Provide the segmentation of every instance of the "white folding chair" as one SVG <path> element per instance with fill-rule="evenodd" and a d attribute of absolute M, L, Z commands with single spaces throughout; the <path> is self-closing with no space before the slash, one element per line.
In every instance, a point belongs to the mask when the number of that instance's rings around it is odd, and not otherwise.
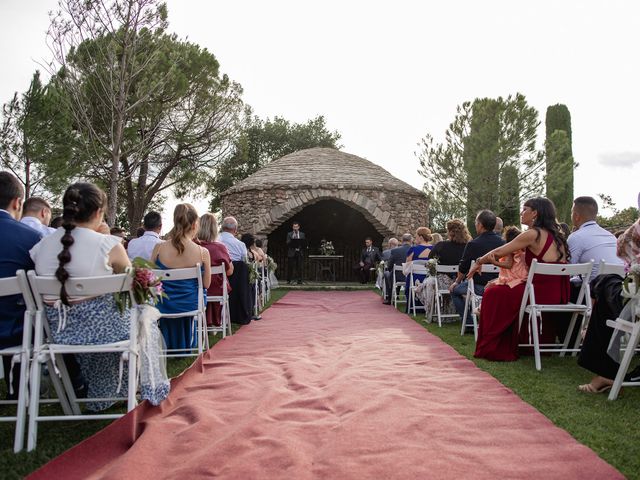
<path fill-rule="evenodd" d="M 569 343 L 578 315 L 582 316 L 580 331 L 588 320 L 591 311 L 589 281 L 593 266 L 593 261 L 581 264 L 565 264 L 539 263 L 535 258 L 531 264 L 521 304 L 519 316 L 519 331 L 526 313 L 529 317 L 529 331 L 534 343 L 520 344 L 519 346 L 529 347 L 533 346 L 536 370 L 541 370 L 540 352 L 556 352 L 562 355 L 566 352 L 579 352 L 580 335 L 578 335 L 573 348 L 569 348 Z M 559 304 L 537 304 L 533 279 L 535 275 L 565 276 L 569 277 L 576 276 L 581 276 L 584 280 L 581 284 L 576 303 Z M 539 330 L 542 324 L 542 316 L 543 312 L 556 312 L 573 313 L 563 344 L 539 344 Z"/>
<path fill-rule="evenodd" d="M 619 330 L 629 335 L 629 339 L 626 346 L 625 351 L 608 397 L 609 400 L 616 400 L 622 387 L 640 386 L 640 381 L 626 381 L 624 380 L 630 365 L 633 356 L 637 347 L 640 342 L 640 309 L 636 309 L 636 312 L 631 312 L 636 321 L 630 321 L 619 318 L 615 320 L 607 320 L 606 325 L 614 329 L 614 336 Z"/>
<path fill-rule="evenodd" d="M 442 318 L 451 318 L 460 316 L 456 313 L 450 314 L 442 314 L 443 302 L 443 295 L 450 295 L 450 292 L 448 288 L 442 288 L 438 280 L 438 274 L 458 274 L 458 265 L 441 265 L 437 264 L 436 267 L 435 290 L 435 298 L 434 296 L 435 308 L 439 327 L 442 327 Z"/>
<path fill-rule="evenodd" d="M 224 339 L 228 331 L 228 335 L 232 335 L 229 305 L 229 298 L 226 272 L 224 264 L 219 266 L 211 266 L 211 275 L 220 275 L 222 279 L 222 294 L 213 296 L 209 295 L 206 298 L 208 303 L 220 303 L 222 308 L 221 311 L 221 326 L 207 326 L 207 333 L 216 333 L 221 332 Z M 208 334 L 205 339 L 207 350 L 209 346 Z"/>
<path fill-rule="evenodd" d="M 35 309 L 29 308 L 35 302 L 25 299 L 25 312 L 23 316 L 23 332 L 21 345 L 0 349 L 0 357 L 11 356 L 11 370 L 4 372 L 10 386 L 10 393 L 12 393 L 12 384 L 13 364 L 20 363 L 19 376 L 19 387 L 16 400 L 1 400 L 0 405 L 16 405 L 16 415 L 0 417 L 0 422 L 12 422 L 16 423 L 14 438 L 14 453 L 22 450 L 24 443 L 24 434 L 27 416 L 28 386 L 29 367 L 32 345 L 32 325 Z M 22 295 L 23 299 L 31 296 L 24 270 L 19 270 L 15 277 L 11 277 L 0 279 L 0 297 Z"/>
<path fill-rule="evenodd" d="M 409 273 L 410 283 L 408 302 L 409 302 L 409 310 L 415 317 L 417 309 L 422 309 L 426 312 L 426 305 L 418 306 L 416 304 L 416 288 L 414 275 L 428 275 L 428 271 L 426 265 L 426 260 L 415 260 L 411 262 Z"/>
<path fill-rule="evenodd" d="M 396 309 L 399 302 L 400 303 L 406 303 L 407 297 L 405 290 L 405 280 L 399 281 L 397 279 L 397 272 L 403 273 L 403 269 L 402 265 L 394 265 L 392 273 L 392 286 L 391 299 L 393 304 Z M 404 293 L 404 300 L 400 300 L 400 296 Z"/>
<path fill-rule="evenodd" d="M 253 269 L 255 277 L 252 287 L 254 294 L 254 303 L 253 308 L 255 316 L 258 316 L 261 308 L 260 303 L 260 270 L 259 266 L 257 262 L 252 262 L 251 267 Z"/>
<path fill-rule="evenodd" d="M 614 274 L 618 275 L 624 278 L 626 273 L 625 268 L 623 264 L 618 264 L 606 263 L 604 259 L 602 259 L 599 264 L 599 266 L 597 275 Z"/>
<path fill-rule="evenodd" d="M 40 379 L 41 365 L 54 357 L 55 363 L 50 370 L 52 380 L 59 373 L 67 397 L 70 403 L 71 412 L 61 415 L 40 415 L 40 400 L 38 395 L 31 395 L 28 409 L 29 413 L 29 426 L 27 446 L 28 452 L 36 447 L 38 423 L 44 421 L 114 419 L 125 415 L 120 413 L 104 414 L 82 414 L 78 404 L 95 401 L 127 401 L 127 410 L 131 411 L 136 405 L 136 396 L 138 380 L 137 352 L 137 309 L 132 307 L 129 335 L 127 340 L 102 344 L 77 344 L 71 345 L 54 343 L 45 310 L 45 298 L 58 297 L 61 286 L 59 281 L 54 277 L 36 276 L 35 272 L 29 271 L 28 276 L 29 284 L 34 296 L 36 308 L 33 349 L 30 377 L 30 392 L 40 392 Z M 128 361 L 128 397 L 92 398 L 80 399 L 76 397 L 73 387 L 62 358 L 62 354 L 86 354 L 89 353 L 120 353 L 122 362 Z M 127 293 L 131 291 L 132 278 L 126 274 L 69 279 L 65 284 L 68 295 L 72 297 L 94 297 L 122 291 Z M 135 305 L 134 297 L 130 295 L 132 304 Z"/>
<path fill-rule="evenodd" d="M 260 263 L 259 269 L 260 287 L 260 310 L 264 309 L 267 301 L 267 297 L 268 293 L 267 294 L 268 271 L 266 267 L 264 263 Z"/>
<path fill-rule="evenodd" d="M 205 297 L 202 276 L 201 264 L 199 263 L 193 267 L 170 269 L 165 270 L 159 269 L 154 269 L 153 272 L 162 282 L 177 281 L 193 279 L 197 279 L 197 302 L 196 309 L 192 310 L 174 313 L 161 313 L 160 318 L 172 319 L 188 317 L 192 317 L 192 335 L 195 335 L 197 346 L 195 350 L 190 347 L 179 349 L 167 349 L 163 351 L 163 356 L 168 357 L 178 357 L 197 356 L 202 353 L 205 345 L 206 330 L 205 311 Z M 170 302 L 172 298 L 165 298 L 163 302 Z M 193 344 L 193 336 L 190 343 Z"/>
<path fill-rule="evenodd" d="M 465 308 L 462 320 L 461 335 L 464 335 L 467 327 L 467 318 L 470 313 L 473 324 L 474 334 L 475 339 L 477 342 L 478 334 L 478 321 L 476 311 L 480 305 L 482 300 L 482 296 L 475 293 L 475 286 L 473 277 L 468 280 L 467 292 L 465 302 Z M 485 274 L 489 273 L 498 274 L 500 268 L 492 264 L 482 264 L 481 267 L 480 273 Z M 475 264 L 475 260 L 471 262 L 471 269 Z"/>

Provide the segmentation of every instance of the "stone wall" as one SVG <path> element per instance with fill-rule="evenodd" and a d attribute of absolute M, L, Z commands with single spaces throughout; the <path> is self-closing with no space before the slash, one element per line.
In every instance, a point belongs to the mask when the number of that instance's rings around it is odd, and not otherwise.
<path fill-rule="evenodd" d="M 304 208 L 321 200 L 330 199 L 340 201 L 364 214 L 365 218 L 386 238 L 401 235 L 406 232 L 414 233 L 417 228 L 427 224 L 428 216 L 428 202 L 425 196 L 418 191 L 413 192 L 378 189 L 354 188 L 327 187 L 298 189 L 279 187 L 268 189 L 245 189 L 222 196 L 222 216 L 233 216 L 239 221 L 239 231 L 251 233 L 261 238 L 265 237 L 280 225 L 290 219 Z"/>

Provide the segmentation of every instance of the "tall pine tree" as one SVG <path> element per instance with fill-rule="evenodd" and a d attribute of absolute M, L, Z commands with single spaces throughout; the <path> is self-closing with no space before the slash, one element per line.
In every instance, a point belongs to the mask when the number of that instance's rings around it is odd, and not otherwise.
<path fill-rule="evenodd" d="M 546 132 L 545 150 L 546 158 L 546 195 L 555 203 L 559 221 L 571 223 L 571 208 L 573 200 L 573 179 L 574 163 L 572 152 L 572 137 L 570 113 L 566 105 L 558 104 L 547 107 L 545 120 Z"/>

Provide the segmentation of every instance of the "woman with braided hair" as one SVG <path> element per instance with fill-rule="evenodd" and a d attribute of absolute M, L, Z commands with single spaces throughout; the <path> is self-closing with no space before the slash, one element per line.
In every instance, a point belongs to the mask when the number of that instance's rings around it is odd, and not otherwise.
<path fill-rule="evenodd" d="M 47 299 L 46 312 L 54 342 L 64 344 L 101 344 L 129 339 L 130 311 L 120 312 L 113 295 L 106 295 L 95 297 L 69 297 L 65 285 L 70 278 L 100 276 L 124 272 L 130 263 L 120 238 L 101 233 L 106 205 L 106 194 L 92 183 L 75 183 L 66 190 L 63 199 L 63 226 L 31 248 L 30 254 L 35 264 L 36 274 L 44 276 L 55 276 L 62 284 L 59 297 Z M 116 353 L 77 354 L 83 376 L 88 385 L 88 398 L 127 397 L 127 382 L 122 382 L 121 391 L 117 393 L 119 378 L 120 354 Z M 109 401 L 87 403 L 87 409 L 94 411 L 104 410 L 114 403 Z M 167 392 L 154 392 L 162 399 L 168 392 L 168 385 Z"/>

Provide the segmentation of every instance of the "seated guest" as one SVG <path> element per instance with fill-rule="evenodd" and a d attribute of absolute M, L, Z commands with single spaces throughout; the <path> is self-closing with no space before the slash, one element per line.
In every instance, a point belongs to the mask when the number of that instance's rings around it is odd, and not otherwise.
<path fill-rule="evenodd" d="M 228 251 L 225 245 L 216 240 L 218 235 L 218 228 L 216 219 L 214 215 L 210 213 L 206 213 L 200 217 L 199 228 L 197 237 L 199 245 L 207 249 L 210 255 L 211 267 L 223 265 L 227 276 L 232 276 L 234 268 L 231 262 Z M 221 326 L 221 313 L 222 305 L 219 302 L 211 304 L 207 304 L 207 325 Z M 222 275 L 212 275 L 211 279 L 211 283 L 207 291 L 207 295 L 212 296 L 220 296 L 223 292 Z M 230 286 L 227 280 L 227 289 L 230 293 Z"/>
<path fill-rule="evenodd" d="M 18 179 L 9 172 L 0 172 L 0 233 L 2 237 L 3 247 L 0 251 L 0 278 L 14 277 L 18 269 L 29 270 L 35 268 L 28 251 L 41 240 L 41 233 L 17 220 L 21 216 L 24 191 Z M 22 341 L 25 304 L 21 295 L 0 297 L 0 349 L 21 345 Z M 7 385 L 7 392 L 10 391 L 9 381 L 11 368 L 11 356 L 2 356 L 4 371 L 4 378 Z M 13 393 L 8 396 L 13 399 L 17 398 L 19 379 L 19 364 L 15 364 L 13 372 Z"/>
<path fill-rule="evenodd" d="M 49 203 L 44 199 L 37 197 L 30 197 L 24 202 L 21 221 L 20 222 L 27 225 L 40 233 L 42 237 L 48 236 L 57 229 L 48 226 L 51 220 L 52 212 Z"/>
<path fill-rule="evenodd" d="M 57 216 L 51 220 L 51 225 L 50 223 L 51 228 L 56 229 L 61 227 L 63 222 L 63 217 L 61 216 Z"/>
<path fill-rule="evenodd" d="M 75 277 L 103 276 L 124 272 L 130 263 L 119 238 L 99 233 L 107 203 L 106 194 L 94 185 L 89 183 L 75 183 L 68 188 L 63 197 L 63 227 L 45 238 L 30 250 L 37 275 L 54 276 L 62 283 L 59 299 L 45 306 L 53 340 L 58 344 L 96 344 L 118 342 L 129 338 L 130 310 L 120 313 L 113 295 L 70 298 L 65 290 L 65 282 Z M 127 397 L 127 383 L 122 381 L 122 388 L 118 394 L 120 353 L 77 354 L 83 375 L 88 385 L 88 397 Z M 143 397 L 156 404 L 168 395 L 169 385 L 167 381 L 153 390 L 143 390 Z M 112 405 L 110 400 L 87 403 L 87 408 L 94 411 L 103 410 Z M 156 371 L 160 370 L 159 358 L 155 356 L 152 368 Z M 154 352 L 147 352 L 142 356 L 146 359 Z"/>
<path fill-rule="evenodd" d="M 233 217 L 226 217 L 223 222 L 221 227 L 222 231 L 219 237 L 220 241 L 228 248 L 229 255 L 234 267 L 234 272 L 229 279 L 232 289 L 230 296 L 230 304 L 231 322 L 238 324 L 245 325 L 251 323 L 252 309 L 249 287 L 249 273 L 245 261 L 247 257 L 247 249 L 245 244 L 236 238 L 238 227 L 237 220 Z"/>
<path fill-rule="evenodd" d="M 500 267 L 498 278 L 490 281 L 485 285 L 485 291 L 492 285 L 506 285 L 511 288 L 527 281 L 528 275 L 528 268 L 525 261 L 525 250 L 517 250 L 506 256 L 498 259 L 492 259 L 491 263 L 496 266 Z M 503 237 L 506 243 L 513 241 L 516 237 L 522 233 L 517 227 L 513 226 L 505 227 Z"/>
<path fill-rule="evenodd" d="M 262 247 L 262 242 L 260 239 L 254 238 L 254 241 L 250 249 L 252 254 L 255 261 L 261 264 L 266 260 L 266 255 L 261 247 Z"/>
<path fill-rule="evenodd" d="M 504 228 L 504 224 L 502 218 L 498 216 L 496 216 L 496 224 L 494 228 L 494 232 L 499 235 L 502 236 L 502 233 Z"/>
<path fill-rule="evenodd" d="M 392 252 L 390 251 L 399 246 L 399 240 L 393 237 L 389 239 L 387 249 L 383 250 L 382 254 L 381 255 L 382 259 L 385 263 L 389 261 L 391 253 Z"/>
<path fill-rule="evenodd" d="M 211 262 L 208 250 L 198 245 L 194 241 L 199 225 L 197 212 L 192 205 L 184 203 L 175 206 L 173 218 L 174 226 L 168 235 L 169 241 L 157 243 L 153 249 L 150 260 L 163 270 L 187 268 L 201 264 L 203 285 L 205 289 L 209 287 L 211 282 Z M 163 288 L 168 297 L 156 306 L 161 312 L 170 314 L 198 310 L 198 296 L 205 293 L 198 290 L 198 283 L 196 279 L 173 281 L 163 281 Z M 159 323 L 160 329 L 164 337 L 167 349 L 172 350 L 185 350 L 197 347 L 197 336 L 194 329 L 192 316 L 181 318 L 161 318 Z"/>
<path fill-rule="evenodd" d="M 528 323 L 525 318 L 519 328 L 519 311 L 525 288 L 525 282 L 515 285 L 494 285 L 484 291 L 482 302 L 482 313 L 474 357 L 492 360 L 505 361 L 513 361 L 518 359 L 518 343 L 529 343 L 529 332 Z M 469 270 L 468 277 L 479 272 L 482 264 L 489 263 L 525 249 L 525 262 L 528 268 L 534 259 L 541 263 L 567 263 L 568 247 L 556 219 L 556 211 L 553 202 L 545 198 L 537 197 L 526 201 L 521 214 L 521 223 L 530 227 L 507 244 L 494 249 L 478 258 L 473 269 Z M 535 298 L 539 303 L 552 305 L 567 303 L 569 299 L 569 283 L 566 277 L 559 276 L 537 275 L 534 279 Z M 553 344 L 556 337 L 556 315 L 550 313 L 542 314 L 542 323 L 540 337 L 540 344 Z"/>
<path fill-rule="evenodd" d="M 408 252 L 412 245 L 413 238 L 410 233 L 405 233 L 401 238 L 402 244 L 390 251 L 389 259 L 386 263 L 385 279 L 386 285 L 386 297 L 383 302 L 385 304 L 391 304 L 391 297 L 393 285 L 393 272 L 395 266 L 401 266 L 406 260 Z M 405 281 L 405 275 L 399 271 L 396 274 L 396 281 L 401 282 Z"/>
<path fill-rule="evenodd" d="M 407 299 L 410 288 L 412 279 L 414 284 L 423 282 L 426 276 L 423 274 L 413 274 L 413 276 L 409 275 L 409 266 L 416 260 L 427 261 L 431 250 L 433 247 L 431 244 L 432 239 L 431 230 L 426 227 L 420 227 L 416 230 L 415 245 L 411 246 L 407 252 L 405 273 L 406 277 L 405 286 L 405 292 L 407 292 Z M 416 306 L 422 306 L 422 303 L 418 300 L 416 300 Z M 406 310 L 409 311 L 409 304 L 407 301 Z"/>
<path fill-rule="evenodd" d="M 160 234 L 162 227 L 162 219 L 160 213 L 154 211 L 150 211 L 143 217 L 143 223 L 144 233 L 136 238 L 129 241 L 127 249 L 128 255 L 130 259 L 140 257 L 146 260 L 150 260 L 152 252 L 157 243 L 161 243 Z"/>
<path fill-rule="evenodd" d="M 255 264 L 259 263 L 258 258 L 255 252 L 255 238 L 251 233 L 246 233 L 241 236 L 240 241 L 244 243 L 247 249 L 247 259 L 249 264 L 249 268 L 255 268 Z M 250 305 L 253 312 L 255 312 L 256 296 L 261 294 L 260 289 L 259 277 L 257 275 L 254 282 L 250 283 L 249 288 Z M 251 318 L 254 320 L 259 320 L 263 317 L 254 313 Z"/>
<path fill-rule="evenodd" d="M 578 364 L 584 368 L 596 374 L 588 384 L 580 385 L 579 390 L 585 393 L 599 393 L 607 391 L 611 388 L 619 367 L 619 363 L 613 360 L 607 352 L 614 329 L 606 325 L 606 320 L 618 318 L 623 308 L 622 285 L 622 278 L 617 275 L 610 274 L 598 276 L 591 283 L 591 295 L 594 300 L 592 313 L 578 360 Z M 618 238 L 617 249 L 617 255 L 624 263 L 626 267 L 636 264 L 640 264 L 640 218 L 630 227 Z M 633 372 L 629 373 L 625 380 L 630 381 L 637 381 L 640 377 L 640 367 L 636 367 Z"/>
<path fill-rule="evenodd" d="M 360 278 L 360 283 L 365 284 L 369 281 L 371 274 L 371 269 L 375 267 L 382 257 L 378 248 L 372 245 L 373 242 L 371 237 L 367 237 L 365 240 L 365 246 L 361 253 L 360 261 L 357 268 Z"/>
<path fill-rule="evenodd" d="M 572 208 L 572 222 L 576 230 L 570 234 L 567 240 L 570 252 L 570 262 L 575 264 L 588 262 L 594 259 L 594 264 L 589 281 L 593 280 L 597 275 L 600 261 L 603 260 L 607 263 L 622 265 L 622 261 L 616 256 L 616 239 L 614 235 L 597 224 L 596 219 L 598 212 L 597 202 L 591 197 L 584 196 L 575 198 Z"/>
<path fill-rule="evenodd" d="M 465 278 L 470 270 L 471 261 L 504 244 L 503 238 L 495 232 L 496 218 L 495 214 L 489 210 L 482 210 L 477 215 L 475 221 L 475 226 L 478 236 L 466 244 L 462 257 L 459 263 L 459 272 L 456 279 L 450 287 L 451 296 L 457 313 L 462 319 L 464 314 L 465 300 L 468 285 L 468 281 Z M 474 277 L 474 289 L 476 295 L 482 295 L 487 282 L 497 277 L 497 275 L 484 273 Z"/>
<path fill-rule="evenodd" d="M 463 255 L 466 244 L 471 240 L 471 236 L 464 222 L 458 219 L 454 219 L 447 222 L 446 226 L 447 230 L 447 240 L 436 243 L 431 250 L 429 254 L 429 258 L 436 258 L 439 265 L 458 265 Z M 438 274 L 437 278 L 439 287 L 448 289 L 456 278 L 456 274 Z M 450 297 L 448 296 L 443 296 L 443 305 L 442 312 L 446 314 L 451 314 L 456 312 Z M 426 297 L 431 298 L 436 292 L 427 292 Z"/>
<path fill-rule="evenodd" d="M 111 227 L 109 231 L 110 235 L 118 237 L 125 248 L 125 251 L 127 248 L 127 238 L 125 229 L 124 229 L 120 227 Z"/>

